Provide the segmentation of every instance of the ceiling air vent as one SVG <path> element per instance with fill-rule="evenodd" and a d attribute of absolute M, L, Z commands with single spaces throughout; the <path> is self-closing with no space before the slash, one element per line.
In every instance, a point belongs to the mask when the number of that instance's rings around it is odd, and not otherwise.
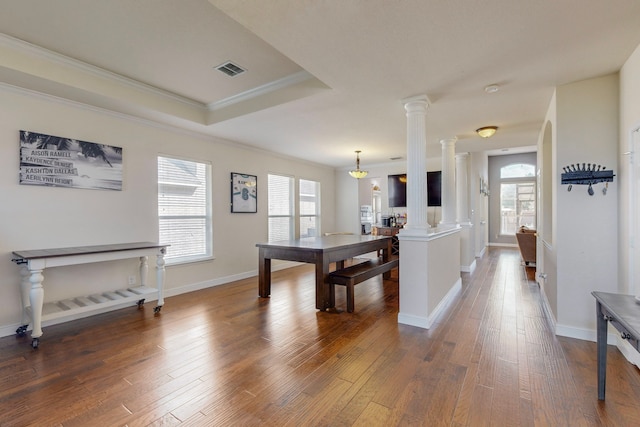
<path fill-rule="evenodd" d="M 216 67 L 216 69 L 224 73 L 229 76 L 234 77 L 246 71 L 246 70 L 239 66 L 231 62 L 227 62 L 223 64 Z"/>

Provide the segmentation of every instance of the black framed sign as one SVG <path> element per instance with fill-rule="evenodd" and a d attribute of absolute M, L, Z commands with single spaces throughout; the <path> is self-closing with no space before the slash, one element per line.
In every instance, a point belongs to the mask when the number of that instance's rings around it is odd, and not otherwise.
<path fill-rule="evenodd" d="M 257 213 L 257 176 L 231 172 L 231 213 Z"/>
<path fill-rule="evenodd" d="M 110 190 L 122 191 L 122 161 L 123 149 L 119 147 L 38 133 L 24 130 L 20 130 L 20 176 L 19 184 L 58 187 Z"/>

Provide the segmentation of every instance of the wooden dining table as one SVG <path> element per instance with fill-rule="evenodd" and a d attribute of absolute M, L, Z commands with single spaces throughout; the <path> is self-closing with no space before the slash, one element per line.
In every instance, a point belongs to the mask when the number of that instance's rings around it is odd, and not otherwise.
<path fill-rule="evenodd" d="M 265 298 L 269 297 L 271 293 L 271 259 L 277 259 L 315 264 L 316 308 L 323 311 L 335 307 L 335 295 L 334 288 L 328 284 L 331 263 L 336 263 L 336 268 L 343 268 L 345 260 L 364 254 L 381 251 L 384 262 L 389 260 L 391 249 L 392 239 L 388 236 L 356 235 L 335 234 L 331 235 L 255 244 L 259 250 L 259 296 Z M 385 273 L 385 277 L 388 277 L 390 273 Z"/>

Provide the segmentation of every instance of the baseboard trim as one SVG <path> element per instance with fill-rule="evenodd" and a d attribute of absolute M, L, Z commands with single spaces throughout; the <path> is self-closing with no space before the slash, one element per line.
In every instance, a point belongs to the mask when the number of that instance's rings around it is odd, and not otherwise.
<path fill-rule="evenodd" d="M 595 330 L 591 330 L 580 328 L 573 327 L 562 325 L 558 325 L 556 328 L 556 335 L 571 338 L 577 339 L 585 341 L 597 342 L 597 336 Z M 617 334 L 609 332 L 607 335 L 607 345 L 617 345 Z"/>
<path fill-rule="evenodd" d="M 468 273 L 473 274 L 476 268 L 476 263 L 475 258 L 469 266 L 461 266 L 460 271 Z"/>
<path fill-rule="evenodd" d="M 535 282 L 538 286 L 539 290 L 542 300 L 543 309 L 547 317 L 547 318 L 551 325 L 552 330 L 557 331 L 557 322 L 555 317 L 552 311 L 547 297 L 543 286 L 541 286 L 539 282 Z"/>
<path fill-rule="evenodd" d="M 425 329 L 429 329 L 430 325 L 428 318 L 406 314 L 400 313 L 398 315 L 398 323 L 406 325 L 413 326 Z"/>
<path fill-rule="evenodd" d="M 616 345 L 626 359 L 631 363 L 640 368 L 640 354 L 627 340 L 623 340 L 619 335 L 615 334 Z"/>
<path fill-rule="evenodd" d="M 462 287 L 462 281 L 459 277 L 447 294 L 445 296 L 438 304 L 431 314 L 429 316 L 429 327 L 431 327 L 435 322 L 439 315 L 443 313 L 452 303 L 456 297 L 461 291 Z"/>
<path fill-rule="evenodd" d="M 459 277 L 453 286 L 427 318 L 420 316 L 411 315 L 400 312 L 398 315 L 398 323 L 428 329 L 434 324 L 439 315 L 447 309 L 461 291 L 461 287 L 462 281 Z"/>
<path fill-rule="evenodd" d="M 484 246 L 480 252 L 476 253 L 476 258 L 482 259 L 484 256 L 486 252 L 487 248 L 487 246 Z"/>
<path fill-rule="evenodd" d="M 494 243 L 489 243 L 488 246 L 495 247 L 503 247 L 514 248 L 518 248 L 518 245 L 516 244 L 504 243 L 500 243 L 492 242 Z"/>

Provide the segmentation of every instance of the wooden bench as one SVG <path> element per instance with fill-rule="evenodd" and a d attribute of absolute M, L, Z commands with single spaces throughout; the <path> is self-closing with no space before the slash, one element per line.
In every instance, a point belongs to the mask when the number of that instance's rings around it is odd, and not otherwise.
<path fill-rule="evenodd" d="M 331 286 L 338 285 L 346 286 L 347 298 L 347 312 L 354 312 L 354 286 L 357 284 L 379 275 L 387 272 L 399 266 L 399 257 L 395 256 L 384 262 L 382 258 L 380 257 L 334 271 L 329 274 L 329 282 Z"/>

